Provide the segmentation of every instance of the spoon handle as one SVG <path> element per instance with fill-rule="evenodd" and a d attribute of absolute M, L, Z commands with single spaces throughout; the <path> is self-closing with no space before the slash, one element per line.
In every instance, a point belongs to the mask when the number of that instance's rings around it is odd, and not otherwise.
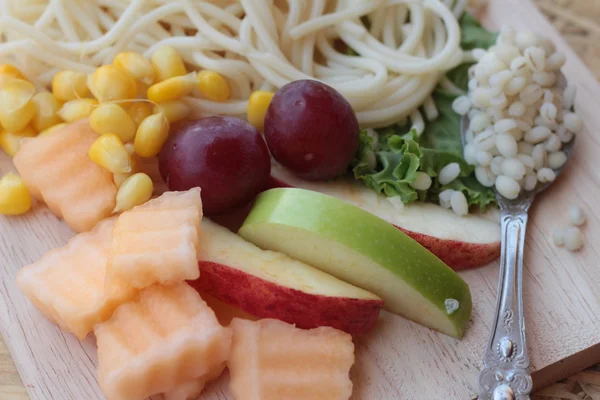
<path fill-rule="evenodd" d="M 532 382 L 530 374 L 530 363 L 526 341 L 522 294 L 523 284 L 523 254 L 529 203 L 516 206 L 502 207 L 501 220 L 501 252 L 500 273 L 497 297 L 496 311 L 488 344 L 485 353 L 483 361 L 484 366 L 479 377 L 480 392 L 479 400 L 523 400 L 528 399 L 532 388 Z"/>

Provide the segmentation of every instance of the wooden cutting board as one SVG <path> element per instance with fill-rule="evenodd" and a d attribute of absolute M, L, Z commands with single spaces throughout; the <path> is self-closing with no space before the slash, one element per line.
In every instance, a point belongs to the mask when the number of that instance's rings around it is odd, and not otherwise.
<path fill-rule="evenodd" d="M 526 249 L 524 294 L 527 331 L 536 387 L 540 388 L 600 361 L 600 256 L 600 214 L 594 206 L 600 197 L 600 143 L 594 128 L 600 125 L 600 87 L 590 72 L 529 0 L 492 0 L 485 19 L 488 26 L 494 28 L 507 22 L 520 29 L 530 29 L 551 37 L 568 56 L 564 71 L 569 81 L 578 87 L 577 110 L 586 122 L 586 131 L 578 138 L 572 160 L 561 179 L 539 199 L 531 213 Z M 357 341 L 357 362 L 352 372 L 355 388 L 353 399 L 368 400 L 386 399 L 429 400 L 448 399 L 467 400 L 476 397 L 478 373 L 494 310 L 498 264 L 462 273 L 472 289 L 474 313 L 464 340 L 458 341 L 384 312 L 375 331 Z M 23 265 L 38 259 L 47 251 L 63 244 L 74 234 L 43 207 L 36 207 L 34 212 L 22 217 L 0 219 L 0 330 L 32 400 L 97 400 L 103 398 L 96 381 L 96 353 L 93 337 L 79 343 L 71 334 L 64 334 L 53 324 L 44 319 L 25 298 L 14 283 L 16 271 Z M 567 224 L 566 212 L 570 204 L 577 204 L 587 212 L 588 222 L 585 228 L 587 243 L 583 250 L 574 254 L 553 246 L 550 239 L 553 229 Z M 226 375 L 204 393 L 203 400 L 228 399 Z M 0 157 L 0 172 L 4 173 L 12 169 L 10 160 Z"/>

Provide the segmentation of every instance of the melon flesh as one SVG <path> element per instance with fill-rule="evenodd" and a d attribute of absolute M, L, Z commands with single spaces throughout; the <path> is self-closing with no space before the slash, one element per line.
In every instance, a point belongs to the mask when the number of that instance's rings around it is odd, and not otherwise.
<path fill-rule="evenodd" d="M 62 328 L 73 333 L 81 340 L 92 330 L 95 324 L 105 321 L 120 304 L 129 300 L 135 295 L 135 291 L 126 285 L 116 285 L 109 294 L 105 292 L 105 277 L 108 255 L 112 238 L 112 230 L 115 222 L 114 218 L 99 223 L 91 232 L 79 234 L 69 241 L 64 247 L 51 251 L 38 262 L 21 268 L 17 274 L 17 284 L 35 306 L 48 318 Z"/>
<path fill-rule="evenodd" d="M 185 192 L 166 192 L 161 196 L 120 215 L 115 225 L 112 244 L 109 258 L 107 290 L 110 290 L 113 281 L 122 281 L 136 288 L 145 288 L 155 283 L 170 284 L 186 280 L 198 279 L 199 275 L 197 260 L 199 245 L 199 230 L 202 213 L 202 208 L 199 189 L 195 188 Z"/>
<path fill-rule="evenodd" d="M 354 347 L 350 335 L 330 327 L 321 327 L 310 330 L 303 330 L 281 321 L 272 319 L 264 319 L 256 322 L 238 319 L 234 319 L 231 324 L 233 335 L 231 354 L 228 363 L 231 378 L 230 389 L 234 400 L 348 400 L 352 392 L 352 383 L 348 373 L 354 361 Z"/>
<path fill-rule="evenodd" d="M 187 383 L 211 377 L 215 370 L 227 360 L 231 345 L 231 329 L 220 326 L 213 312 L 200 297 L 196 291 L 184 282 L 169 286 L 155 285 L 139 292 L 135 300 L 119 307 L 110 319 L 94 328 L 98 347 L 98 370 L 99 384 L 108 400 L 142 400 L 154 394 L 170 392 Z"/>
<path fill-rule="evenodd" d="M 117 190 L 110 172 L 91 161 L 88 155 L 89 147 L 98 136 L 92 129 L 86 119 L 67 125 L 51 134 L 23 140 L 20 149 L 13 159 L 16 168 L 32 195 L 45 203 L 54 214 L 63 219 L 76 232 L 90 231 L 99 221 L 111 215 L 115 206 Z"/>
<path fill-rule="evenodd" d="M 200 379 L 184 383 L 174 390 L 164 394 L 164 400 L 196 400 L 200 396 L 206 385 L 220 376 L 225 368 L 226 364 L 222 363 L 214 368 L 205 376 Z"/>

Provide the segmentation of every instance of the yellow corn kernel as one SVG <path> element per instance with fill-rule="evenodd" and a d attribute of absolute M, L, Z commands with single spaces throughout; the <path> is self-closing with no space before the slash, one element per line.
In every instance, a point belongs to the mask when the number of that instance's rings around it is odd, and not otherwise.
<path fill-rule="evenodd" d="M 154 113 L 162 112 L 170 123 L 174 123 L 187 118 L 190 113 L 191 109 L 184 101 L 180 100 L 174 100 L 172 101 L 164 102 L 159 104 L 154 107 Z"/>
<path fill-rule="evenodd" d="M 197 74 L 197 83 L 199 91 L 203 96 L 212 101 L 223 102 L 229 99 L 230 93 L 230 89 L 228 84 L 224 77 L 217 72 L 205 70 Z"/>
<path fill-rule="evenodd" d="M 185 75 L 187 74 L 186 68 L 180 55 L 175 49 L 169 46 L 162 46 L 153 53 L 151 57 L 151 62 L 155 73 L 156 83 L 173 77 Z"/>
<path fill-rule="evenodd" d="M 125 143 L 124 146 L 126 150 L 130 157 L 134 158 L 135 154 L 135 146 L 131 143 Z"/>
<path fill-rule="evenodd" d="M 114 173 L 128 173 L 132 170 L 130 157 L 118 135 L 109 133 L 99 136 L 92 144 L 88 152 L 89 158 L 97 164 Z"/>
<path fill-rule="evenodd" d="M 112 65 L 105 65 L 98 68 L 92 75 L 90 88 L 95 97 L 101 102 L 105 102 L 117 100 L 130 99 L 135 98 L 137 89 L 135 80 L 131 74 L 125 69 Z"/>
<path fill-rule="evenodd" d="M 138 128 L 134 142 L 135 152 L 142 157 L 155 157 L 160 151 L 168 138 L 169 128 L 169 122 L 163 113 L 156 113 L 144 119 Z"/>
<path fill-rule="evenodd" d="M 8 83 L 19 79 L 20 78 L 15 78 L 14 76 L 6 74 L 0 74 L 0 89 L 4 87 Z"/>
<path fill-rule="evenodd" d="M 35 114 L 36 110 L 32 100 L 35 93 L 35 86 L 26 80 L 18 79 L 14 79 L 0 89 L 0 124 L 5 130 L 12 131 L 19 131 L 26 127 L 32 120 Z"/>
<path fill-rule="evenodd" d="M 116 187 L 119 188 L 120 188 L 123 183 L 131 176 L 131 173 L 113 173 L 113 181 Z"/>
<path fill-rule="evenodd" d="M 32 123 L 33 127 L 38 131 L 42 131 L 61 122 L 57 112 L 62 107 L 60 103 L 52 93 L 48 92 L 39 92 L 34 95 L 32 99 L 34 105 L 36 109 L 36 112 L 33 118 Z"/>
<path fill-rule="evenodd" d="M 98 100 L 87 98 L 85 99 L 79 99 L 67 101 L 58 111 L 57 114 L 63 121 L 68 122 L 72 122 L 89 117 L 91 113 L 98 104 Z"/>
<path fill-rule="evenodd" d="M 116 198 L 116 206 L 113 212 L 115 213 L 127 211 L 134 207 L 145 203 L 151 198 L 154 188 L 151 178 L 146 173 L 136 173 L 127 178 L 120 186 Z"/>
<path fill-rule="evenodd" d="M 10 172 L 3 176 L 0 180 L 0 214 L 7 215 L 20 215 L 30 210 L 32 205 L 32 201 L 30 193 L 20 177 L 14 173 Z"/>
<path fill-rule="evenodd" d="M 55 97 L 60 101 L 67 101 L 82 98 L 89 97 L 90 93 L 87 84 L 87 76 L 85 73 L 76 71 L 64 70 L 66 71 L 61 71 L 55 74 L 52 80 L 52 91 Z"/>
<path fill-rule="evenodd" d="M 160 82 L 153 85 L 148 88 L 147 95 L 148 100 L 159 103 L 169 101 L 176 100 L 189 94 L 194 88 L 194 74 L 188 74 L 188 75 L 173 77 Z"/>
<path fill-rule="evenodd" d="M 134 138 L 136 131 L 136 126 L 133 120 L 125 110 L 120 105 L 112 103 L 104 103 L 95 108 L 91 113 L 89 121 L 92 128 L 99 134 L 112 133 L 116 134 L 124 143 L 130 141 Z"/>
<path fill-rule="evenodd" d="M 123 182 L 133 174 L 138 172 L 139 168 L 135 152 L 134 144 L 130 143 L 124 144 L 125 149 L 129 155 L 131 164 L 131 171 L 127 173 L 113 173 L 113 180 L 117 188 L 121 186 Z"/>
<path fill-rule="evenodd" d="M 125 106 L 124 107 L 127 112 L 137 126 L 139 126 L 142 121 L 153 113 L 153 107 L 152 103 L 140 100 Z"/>
<path fill-rule="evenodd" d="M 248 101 L 247 118 L 250 123 L 259 131 L 262 132 L 264 128 L 264 122 L 267 110 L 274 95 L 274 92 L 260 91 L 254 91 L 251 95 Z"/>
<path fill-rule="evenodd" d="M 0 147 L 8 156 L 13 157 L 19 151 L 20 147 L 20 142 L 22 137 L 18 136 L 13 133 L 2 131 L 0 133 Z"/>
<path fill-rule="evenodd" d="M 134 52 L 121 52 L 114 57 L 113 64 L 126 70 L 138 81 L 139 81 L 146 85 L 151 85 L 154 81 L 154 70 L 151 62 L 141 55 Z"/>
<path fill-rule="evenodd" d="M 50 134 L 58 130 L 67 125 L 66 123 L 59 123 L 44 130 L 39 133 L 38 136 L 41 136 Z"/>
<path fill-rule="evenodd" d="M 19 79 L 27 80 L 27 79 L 17 67 L 12 64 L 1 64 L 0 67 L 0 74 L 3 75 L 9 75 Z"/>

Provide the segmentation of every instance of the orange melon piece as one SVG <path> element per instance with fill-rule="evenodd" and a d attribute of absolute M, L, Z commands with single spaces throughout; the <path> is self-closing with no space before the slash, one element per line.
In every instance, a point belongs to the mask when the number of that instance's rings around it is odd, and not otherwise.
<path fill-rule="evenodd" d="M 145 288 L 155 283 L 168 284 L 197 279 L 200 273 L 197 261 L 199 246 L 199 228 L 202 215 L 202 207 L 199 187 L 183 192 L 166 192 L 161 196 L 120 215 L 113 231 L 113 240 L 109 260 L 109 284 L 113 279 L 127 283 L 136 288 Z"/>
<path fill-rule="evenodd" d="M 235 318 L 230 325 L 233 331 L 233 338 L 231 354 L 228 363 L 231 378 L 230 389 L 235 400 L 348 400 L 352 392 L 352 383 L 349 376 L 350 369 L 354 362 L 354 348 L 351 335 L 330 327 L 321 327 L 309 330 L 303 330 L 281 321 L 272 319 L 265 319 L 254 322 Z"/>
<path fill-rule="evenodd" d="M 104 291 L 107 261 L 112 237 L 112 230 L 115 222 L 115 218 L 101 221 L 91 232 L 80 234 L 71 239 L 65 246 L 51 251 L 37 262 L 20 269 L 17 274 L 17 284 L 35 306 L 49 319 L 64 329 L 73 333 L 81 340 L 92 330 L 95 324 L 105 321 L 119 305 L 131 299 L 136 294 L 132 288 L 121 285 L 115 286 L 111 294 L 107 296 Z"/>
<path fill-rule="evenodd" d="M 209 377 L 228 357 L 231 345 L 231 330 L 220 325 L 212 311 L 200 297 L 195 290 L 184 282 L 169 286 L 155 285 L 140 291 L 134 301 L 120 306 L 106 322 L 97 325 L 94 329 L 98 347 L 98 374 L 100 387 L 109 400 L 142 400 L 151 395 L 173 391 L 183 384 Z"/>
<path fill-rule="evenodd" d="M 98 136 L 92 129 L 86 119 L 65 126 L 48 135 L 44 135 L 22 141 L 20 149 L 13 160 L 17 170 L 34 197 L 44 201 L 55 215 L 64 219 L 69 226 L 76 232 L 90 231 L 101 220 L 111 215 L 115 205 L 117 189 L 113 182 L 112 173 L 94 163 L 88 156 L 88 149 Z"/>
<path fill-rule="evenodd" d="M 205 376 L 200 379 L 184 383 L 174 390 L 164 394 L 164 400 L 196 400 L 200 396 L 206 385 L 220 376 L 225 368 L 226 364 L 222 363 L 214 368 Z"/>

